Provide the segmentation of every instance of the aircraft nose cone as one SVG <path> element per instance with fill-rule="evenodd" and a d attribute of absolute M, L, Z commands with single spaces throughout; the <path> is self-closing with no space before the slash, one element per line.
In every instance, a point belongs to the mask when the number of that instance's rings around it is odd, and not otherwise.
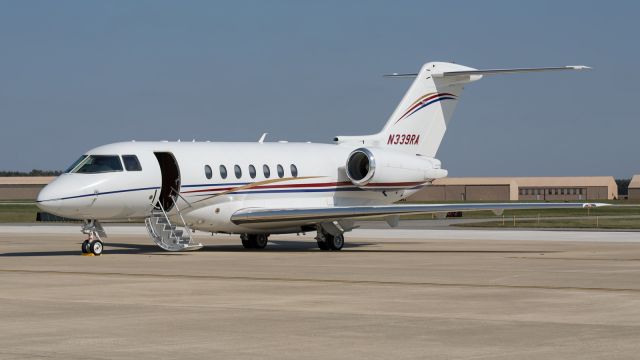
<path fill-rule="evenodd" d="M 57 194 L 55 190 L 55 186 L 51 186 L 54 184 L 48 184 L 40 191 L 37 197 L 37 206 L 42 210 L 50 213 L 57 214 L 57 210 L 60 208 L 61 202 L 59 194 Z"/>
<path fill-rule="evenodd" d="M 43 188 L 38 195 L 37 200 L 38 207 L 44 211 L 63 217 L 75 218 L 82 214 L 91 205 L 91 201 L 90 197 L 78 196 L 75 193 L 75 186 L 64 179 L 58 178 Z"/>

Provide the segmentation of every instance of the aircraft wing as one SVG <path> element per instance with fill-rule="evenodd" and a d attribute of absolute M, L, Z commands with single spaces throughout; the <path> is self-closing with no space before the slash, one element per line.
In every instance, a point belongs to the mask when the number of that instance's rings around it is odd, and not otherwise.
<path fill-rule="evenodd" d="M 345 219 L 431 213 L 443 213 L 455 211 L 470 211 L 489 210 L 497 212 L 504 210 L 523 209 L 582 208 L 604 206 L 609 204 L 593 203 L 461 203 L 459 204 L 411 204 L 372 206 L 343 206 L 308 208 L 252 208 L 242 209 L 231 215 L 231 221 L 237 225 L 241 225 L 277 223 L 314 224 L 335 221 Z"/>

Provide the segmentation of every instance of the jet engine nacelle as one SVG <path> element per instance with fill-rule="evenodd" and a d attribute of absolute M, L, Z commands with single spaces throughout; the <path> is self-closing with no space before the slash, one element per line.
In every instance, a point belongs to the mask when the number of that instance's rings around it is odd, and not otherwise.
<path fill-rule="evenodd" d="M 437 159 L 397 152 L 378 149 L 358 148 L 350 153 L 347 160 L 345 169 L 347 176 L 353 184 L 363 187 L 367 185 L 374 186 L 377 184 L 398 184 L 398 188 L 409 188 L 415 186 L 415 183 L 430 181 L 434 179 L 446 177 L 447 171 L 440 168 L 441 162 Z"/>

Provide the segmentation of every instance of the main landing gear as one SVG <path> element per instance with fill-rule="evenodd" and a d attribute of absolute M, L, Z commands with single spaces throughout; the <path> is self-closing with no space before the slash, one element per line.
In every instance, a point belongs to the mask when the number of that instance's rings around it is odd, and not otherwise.
<path fill-rule="evenodd" d="M 316 239 L 318 246 L 322 250 L 329 250 L 338 251 L 342 249 L 344 245 L 344 235 L 341 233 L 334 235 L 319 229 L 317 234 Z"/>
<path fill-rule="evenodd" d="M 96 220 L 85 220 L 81 232 L 89 236 L 82 244 L 81 249 L 83 254 L 89 254 L 97 256 L 101 255 L 103 251 L 104 247 L 101 237 L 101 235 L 106 238 L 106 234 L 100 223 Z"/>
<path fill-rule="evenodd" d="M 263 249 L 267 246 L 269 234 L 248 234 L 244 233 L 246 234 L 241 234 L 240 239 L 241 237 L 242 244 L 245 249 Z"/>

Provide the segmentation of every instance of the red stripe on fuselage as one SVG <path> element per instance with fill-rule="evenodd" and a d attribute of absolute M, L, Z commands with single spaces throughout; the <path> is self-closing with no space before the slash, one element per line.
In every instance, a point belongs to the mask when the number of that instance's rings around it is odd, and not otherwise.
<path fill-rule="evenodd" d="M 350 182 L 331 182 L 329 183 L 319 183 L 297 184 L 267 185 L 260 185 L 253 187 L 247 187 L 243 189 L 241 188 L 244 186 L 236 187 L 210 188 L 197 190 L 185 191 L 181 193 L 195 193 L 215 191 L 225 191 L 237 189 L 242 190 L 275 189 L 298 188 L 311 188 L 326 187 L 355 186 Z M 424 183 L 422 182 L 398 182 L 394 183 L 371 183 L 366 185 L 366 187 L 383 187 L 414 186 Z"/>

